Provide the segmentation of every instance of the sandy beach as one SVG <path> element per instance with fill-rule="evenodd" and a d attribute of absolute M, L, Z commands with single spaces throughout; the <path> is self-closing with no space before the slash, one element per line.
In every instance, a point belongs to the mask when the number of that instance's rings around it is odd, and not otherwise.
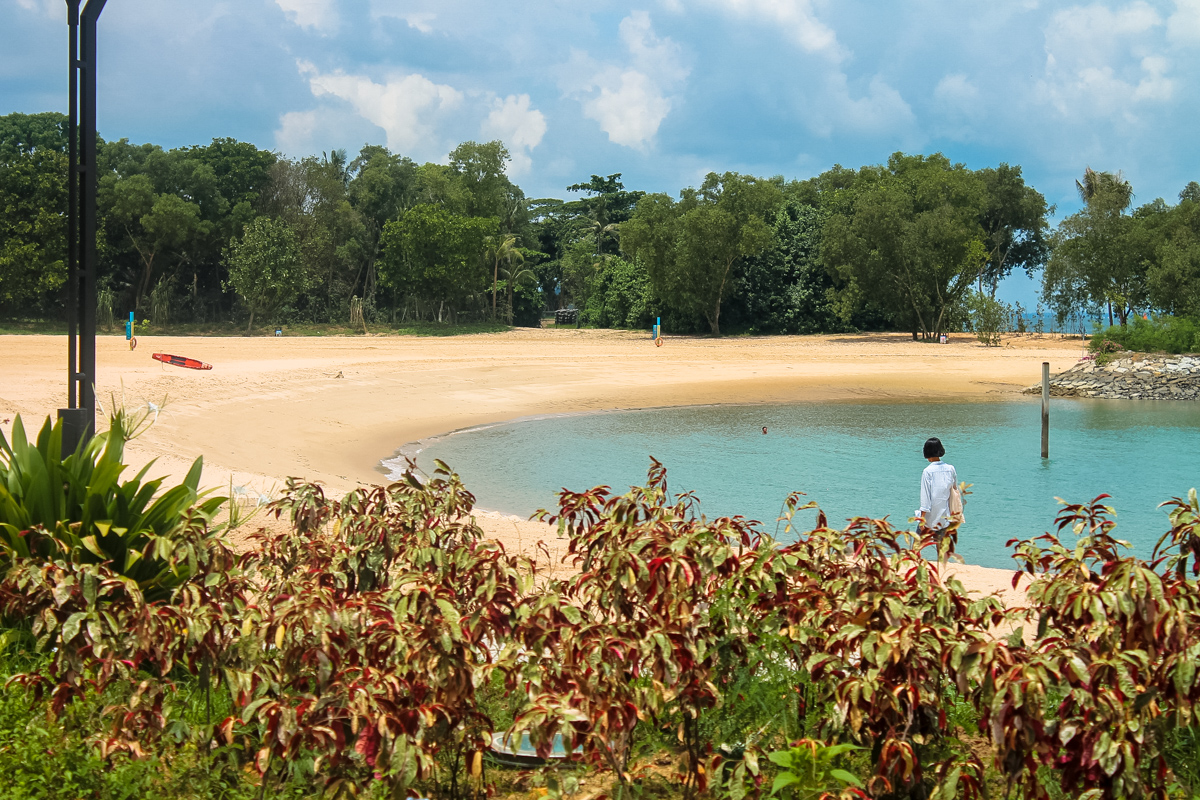
<path fill-rule="evenodd" d="M 1010 337 L 1001 348 L 987 348 L 964 334 L 943 345 L 913 341 L 906 333 L 789 337 L 670 338 L 658 349 L 643 332 L 520 328 L 506 333 L 445 337 L 345 337 L 277 338 L 141 337 L 133 352 L 121 336 L 99 336 L 97 395 L 106 410 L 115 396 L 129 407 L 166 403 L 156 426 L 129 447 L 131 464 L 157 459 L 155 474 L 181 475 L 197 454 L 205 457 L 205 484 L 245 486 L 248 492 L 271 495 L 289 475 L 321 482 L 336 493 L 386 480 L 378 465 L 407 443 L 451 430 L 538 414 L 699 404 L 915 400 L 964 402 L 1007 400 L 1038 380 L 1043 360 L 1057 373 L 1075 364 L 1083 352 L 1083 342 L 1049 336 Z M 7 436 L 16 413 L 32 428 L 65 404 L 66 337 L 0 335 L 0 427 Z M 483 511 L 480 524 L 508 545 L 528 549 L 553 534 L 543 525 Z M 985 592 L 1010 586 L 1011 571 L 960 566 L 960 576 L 973 589 Z M 163 366 L 150 357 L 155 351 L 183 355 L 213 364 L 211 372 Z"/>

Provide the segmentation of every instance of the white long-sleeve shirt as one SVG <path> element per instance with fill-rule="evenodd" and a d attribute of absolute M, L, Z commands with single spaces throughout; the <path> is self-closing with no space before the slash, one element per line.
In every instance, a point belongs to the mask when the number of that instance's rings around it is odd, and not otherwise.
<path fill-rule="evenodd" d="M 954 467 L 946 462 L 938 461 L 930 463 L 923 471 L 921 480 L 919 512 L 923 515 L 925 526 L 934 529 L 945 527 L 950 520 L 949 501 L 951 487 L 957 484 L 957 475 Z"/>

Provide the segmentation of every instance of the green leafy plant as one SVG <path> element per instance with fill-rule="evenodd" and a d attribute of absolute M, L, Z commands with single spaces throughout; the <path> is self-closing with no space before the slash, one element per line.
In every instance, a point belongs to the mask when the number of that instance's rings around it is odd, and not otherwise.
<path fill-rule="evenodd" d="M 149 424 L 153 408 L 132 415 L 120 408 L 112 413 L 109 430 L 81 443 L 74 453 L 62 454 L 62 423 L 46 419 L 35 441 L 28 440 L 21 417 L 14 419 L 11 444 L 0 434 L 0 572 L 13 564 L 16 559 L 50 561 L 62 558 L 78 564 L 108 564 L 118 576 L 134 580 L 147 599 L 161 598 L 188 579 L 194 570 L 194 557 L 177 549 L 190 546 L 173 535 L 184 527 L 189 514 L 210 523 L 225 500 L 220 497 L 202 498 L 198 489 L 203 461 L 198 457 L 181 484 L 162 490 L 162 479 L 145 480 L 152 464 L 122 482 L 124 445 Z"/>
<path fill-rule="evenodd" d="M 400 796 L 415 783 L 438 779 L 439 756 L 448 755 L 449 775 L 441 790 L 452 797 L 460 796 L 459 781 L 477 788 L 482 781 L 482 754 L 495 727 L 482 703 L 492 674 L 512 660 L 514 611 L 531 585 L 533 567 L 523 558 L 508 556 L 500 544 L 485 541 L 470 515 L 474 499 L 442 464 L 424 485 L 414 478 L 329 501 L 318 486 L 293 482 L 271 509 L 292 518 L 291 530 L 255 534 L 256 549 L 244 556 L 239 566 L 261 589 L 240 615 L 240 651 L 256 654 L 231 681 L 236 712 L 219 725 L 223 740 L 230 743 L 245 735 L 258 741 L 254 764 L 266 781 L 307 758 L 333 797 L 378 783 Z"/>
<path fill-rule="evenodd" d="M 792 743 L 789 749 L 768 753 L 768 759 L 782 769 L 772 783 L 771 795 L 798 800 L 824 800 L 828 798 L 867 798 L 866 794 L 862 791 L 863 783 L 856 775 L 834 765 L 839 757 L 862 749 L 850 744 L 826 745 L 820 741 L 805 739 Z"/>
<path fill-rule="evenodd" d="M 549 519 L 569 536 L 568 556 L 580 570 L 577 578 L 553 584 L 542 596 L 529 599 L 517 632 L 526 650 L 547 656 L 533 659 L 513 677 L 531 687 L 531 703 L 514 722 L 514 731 L 528 730 L 539 751 L 547 751 L 556 732 L 596 763 L 612 771 L 621 794 L 628 794 L 637 776 L 631 770 L 632 749 L 639 723 L 677 719 L 676 737 L 686 753 L 679 776 L 686 797 L 707 789 L 708 772 L 702 760 L 709 743 L 700 740 L 700 716 L 721 703 L 720 684 L 731 676 L 731 665 L 741 663 L 758 632 L 746 624 L 748 603 L 762 581 L 757 559 L 761 535 L 743 518 L 707 519 L 696 513 L 696 499 L 689 494 L 670 498 L 663 466 L 653 459 L 647 483 L 623 495 L 612 495 L 606 487 L 561 494 L 559 513 Z"/>
<path fill-rule="evenodd" d="M 116 303 L 116 296 L 110 286 L 105 286 L 98 290 L 96 312 L 98 324 L 102 326 L 109 331 L 113 329 L 115 322 L 115 317 L 114 310 Z"/>
<path fill-rule="evenodd" d="M 817 735 L 830 742 L 846 736 L 869 747 L 876 774 L 868 781 L 868 793 L 922 796 L 929 781 L 937 788 L 950 781 L 969 798 L 981 790 L 983 767 L 969 749 L 949 747 L 953 733 L 947 709 L 953 702 L 945 690 L 960 679 L 958 668 L 964 655 L 988 643 L 992 626 L 1004 623 L 1008 616 L 996 598 L 971 599 L 959 581 L 945 573 L 942 562 L 926 562 L 921 553 L 936 546 L 948 552 L 953 535 L 939 541 L 892 528 L 885 520 L 856 518 L 843 530 L 828 529 L 824 514 L 818 512 L 817 527 L 779 551 L 774 591 L 758 597 L 763 618 L 782 626 L 790 643 L 788 654 L 798 672 L 809 676 L 816 701 L 826 708 L 815 727 Z M 794 511 L 815 507 L 794 495 L 787 501 L 789 529 Z M 931 747 L 939 747 L 940 758 L 931 758 Z"/>
<path fill-rule="evenodd" d="M 988 731 L 997 750 L 996 763 L 1012 786 L 1020 786 L 1030 798 L 1051 798 L 1038 772 L 1049 766 L 1059 787 L 1069 796 L 1100 800 L 1134 797 L 1167 798 L 1169 779 L 1164 731 L 1193 724 L 1200 688 L 1196 666 L 1200 651 L 1194 632 L 1200 621 L 1200 592 L 1195 581 L 1186 579 L 1187 556 L 1195 557 L 1195 494 L 1187 501 L 1173 500 L 1172 529 L 1160 542 L 1150 563 L 1122 554 L 1128 545 L 1111 535 L 1115 526 L 1103 494 L 1090 503 L 1064 505 L 1056 525 L 1078 537 L 1071 546 L 1049 533 L 1035 540 L 1009 542 L 1031 583 L 1027 593 L 1038 632 L 1032 646 L 1021 641 L 995 642 L 976 649 L 966 672 L 982 729 Z"/>
<path fill-rule="evenodd" d="M 987 347 L 999 346 L 1011 314 L 1011 309 L 1004 303 L 984 293 L 972 292 L 967 299 L 971 327 L 979 340 Z"/>
<path fill-rule="evenodd" d="M 1134 314 L 1125 325 L 1114 325 L 1098 331 L 1092 336 L 1090 348 L 1093 352 L 1100 352 L 1105 342 L 1112 342 L 1121 349 L 1141 352 L 1192 353 L 1200 351 L 1200 324 L 1193 318 L 1155 315 L 1148 320 Z"/>

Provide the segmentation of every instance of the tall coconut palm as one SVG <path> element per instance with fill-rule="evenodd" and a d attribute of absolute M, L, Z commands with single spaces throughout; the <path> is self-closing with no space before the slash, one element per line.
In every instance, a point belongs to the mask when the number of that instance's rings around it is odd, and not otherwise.
<path fill-rule="evenodd" d="M 1090 208 L 1096 207 L 1101 210 L 1119 213 L 1128 208 L 1132 201 L 1132 187 L 1122 173 L 1098 172 L 1086 166 L 1083 181 L 1076 180 L 1077 190 L 1082 201 Z"/>
<path fill-rule="evenodd" d="M 492 319 L 496 320 L 498 280 L 501 262 L 506 264 L 511 268 L 514 263 L 523 263 L 524 258 L 517 247 L 515 234 L 499 234 L 490 238 L 487 252 L 489 259 L 493 261 Z"/>
<path fill-rule="evenodd" d="M 519 251 L 515 251 L 515 258 L 509 262 L 508 268 L 502 270 L 506 280 L 506 318 L 507 324 L 511 325 L 513 321 L 513 304 L 514 286 L 518 283 L 537 283 L 538 277 L 531 269 L 519 267 L 524 261 L 524 257 Z"/>

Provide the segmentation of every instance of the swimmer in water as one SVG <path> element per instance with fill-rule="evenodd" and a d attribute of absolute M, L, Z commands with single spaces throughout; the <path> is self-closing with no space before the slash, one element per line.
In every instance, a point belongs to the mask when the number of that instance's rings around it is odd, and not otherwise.
<path fill-rule="evenodd" d="M 766 435 L 768 431 L 766 426 L 762 427 L 762 434 Z"/>

